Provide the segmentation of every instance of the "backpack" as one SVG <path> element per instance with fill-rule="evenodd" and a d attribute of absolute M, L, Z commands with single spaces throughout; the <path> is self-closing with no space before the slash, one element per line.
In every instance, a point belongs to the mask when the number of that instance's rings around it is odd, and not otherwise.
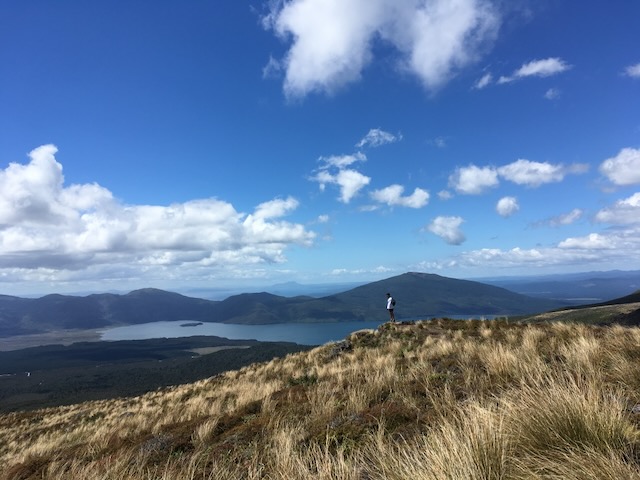
<path fill-rule="evenodd" d="M 392 299 L 391 305 L 394 306 L 396 305 L 396 300 L 394 299 Z"/>

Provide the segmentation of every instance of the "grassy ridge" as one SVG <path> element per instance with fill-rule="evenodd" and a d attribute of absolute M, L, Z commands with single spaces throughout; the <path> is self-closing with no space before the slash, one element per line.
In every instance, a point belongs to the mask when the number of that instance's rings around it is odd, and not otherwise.
<path fill-rule="evenodd" d="M 356 332 L 345 342 L 330 344 L 193 383 L 160 390 L 139 397 L 84 403 L 66 407 L 0 416 L 0 463 L 6 466 L 0 478 L 15 479 L 360 479 L 640 479 L 640 423 L 636 413 L 640 389 L 640 329 L 622 327 L 598 327 L 575 324 L 520 324 L 500 322 L 436 320 L 406 325 L 384 325 L 377 331 Z"/>

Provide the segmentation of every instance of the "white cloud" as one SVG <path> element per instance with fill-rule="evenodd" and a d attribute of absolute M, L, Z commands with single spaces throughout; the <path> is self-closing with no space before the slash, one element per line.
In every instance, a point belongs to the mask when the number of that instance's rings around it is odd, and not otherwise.
<path fill-rule="evenodd" d="M 498 173 L 493 167 L 478 167 L 474 165 L 469 165 L 471 166 L 458 168 L 449 178 L 449 186 L 455 189 L 458 193 L 467 194 L 478 194 L 482 193 L 489 188 L 495 187 L 499 184 Z"/>
<path fill-rule="evenodd" d="M 442 200 L 449 200 L 454 197 L 452 193 L 446 190 L 442 190 L 438 192 L 438 197 Z"/>
<path fill-rule="evenodd" d="M 365 155 L 360 152 L 350 155 L 339 155 L 327 157 L 320 157 L 319 161 L 323 162 L 322 169 L 327 169 L 331 167 L 335 167 L 339 169 L 344 168 L 358 162 L 363 162 L 367 159 Z"/>
<path fill-rule="evenodd" d="M 365 146 L 378 147 L 387 144 L 396 142 L 402 139 L 402 135 L 395 135 L 380 129 L 371 129 L 356 145 L 357 148 L 361 148 Z"/>
<path fill-rule="evenodd" d="M 332 178 L 332 183 L 337 184 L 340 188 L 340 201 L 344 203 L 349 203 L 353 197 L 355 197 L 360 190 L 370 183 L 370 178 L 357 171 L 349 169 L 341 170 Z"/>
<path fill-rule="evenodd" d="M 517 199 L 514 197 L 508 196 L 502 198 L 498 201 L 496 206 L 496 210 L 500 216 L 505 217 L 509 217 L 516 213 L 520 209 Z"/>
<path fill-rule="evenodd" d="M 476 89 L 483 89 L 490 85 L 493 81 L 493 77 L 491 73 L 487 73 L 484 75 L 479 79 L 478 79 L 474 85 L 475 90 Z"/>
<path fill-rule="evenodd" d="M 426 228 L 431 232 L 445 240 L 446 243 L 453 245 L 460 245 L 466 240 L 465 236 L 461 230 L 460 227 L 464 221 L 461 217 L 455 216 L 456 217 L 448 216 L 437 216 Z"/>
<path fill-rule="evenodd" d="M 558 182 L 563 180 L 565 173 L 564 168 L 560 165 L 553 165 L 546 162 L 536 162 L 523 159 L 519 159 L 511 164 L 498 168 L 498 172 L 501 176 L 510 181 L 520 185 L 526 185 L 530 187 L 537 187 L 545 183 Z"/>
<path fill-rule="evenodd" d="M 640 78 L 640 63 L 633 65 L 631 65 L 625 68 L 625 74 L 630 77 L 635 78 Z"/>
<path fill-rule="evenodd" d="M 438 148 L 445 148 L 447 145 L 447 141 L 445 137 L 439 136 L 429 140 L 429 144 L 430 144 Z"/>
<path fill-rule="evenodd" d="M 282 71 L 282 67 L 281 62 L 270 56 L 268 63 L 263 68 L 263 78 L 275 78 L 279 76 Z"/>
<path fill-rule="evenodd" d="M 202 199 L 166 206 L 144 205 L 122 205 L 114 200 L 110 191 L 96 184 L 65 186 L 61 164 L 55 160 L 56 147 L 45 145 L 32 151 L 27 165 L 11 164 L 0 172 L 0 277 L 7 274 L 33 278 L 36 272 L 49 281 L 58 281 L 74 272 L 101 272 L 105 277 L 117 271 L 127 278 L 150 275 L 156 272 L 166 279 L 188 267 L 194 271 L 200 268 L 234 268 L 239 265 L 252 265 L 285 261 L 284 251 L 292 245 L 310 245 L 316 236 L 301 225 L 280 220 L 297 208 L 298 202 L 293 197 L 268 201 L 258 205 L 252 214 L 238 213 L 230 203 L 215 199 Z"/>
<path fill-rule="evenodd" d="M 569 238 L 559 243 L 558 248 L 565 248 L 589 250 L 612 249 L 616 248 L 615 244 L 611 241 L 613 238 L 597 233 L 592 233 L 582 237 Z"/>
<path fill-rule="evenodd" d="M 320 157 L 320 160 L 323 164 L 317 174 L 309 179 L 319 183 L 320 190 L 324 191 L 327 184 L 333 184 L 338 186 L 340 190 L 339 200 L 344 203 L 349 203 L 358 193 L 363 188 L 370 183 L 371 178 L 353 169 L 344 168 L 358 162 L 362 162 L 366 161 L 366 156 L 359 152 L 352 155 L 345 155 L 325 157 Z"/>
<path fill-rule="evenodd" d="M 17 223 L 31 225 L 50 224 L 54 226 L 62 222 L 70 222 L 79 221 L 82 213 L 100 207 L 105 207 L 113 201 L 111 193 L 96 184 L 80 185 L 72 185 L 67 188 L 63 187 L 64 178 L 62 172 L 62 165 L 55 160 L 57 149 L 54 145 L 44 145 L 29 153 L 30 161 L 27 165 L 12 163 L 4 170 L 0 172 L 0 227 Z"/>
<path fill-rule="evenodd" d="M 370 269 L 353 269 L 339 268 L 333 269 L 330 273 L 331 276 L 348 275 L 376 274 L 380 274 L 389 273 L 395 270 L 381 265 Z"/>
<path fill-rule="evenodd" d="M 600 165 L 600 172 L 608 178 L 613 183 L 617 185 L 627 185 L 640 184 L 640 149 L 628 148 L 624 148 L 619 152 L 617 156 L 607 159 Z"/>
<path fill-rule="evenodd" d="M 605 233 L 592 233 L 582 237 L 568 238 L 555 246 L 532 248 L 515 247 L 509 250 L 486 248 L 464 252 L 458 255 L 433 261 L 422 262 L 414 267 L 418 269 L 435 270 L 447 270 L 451 269 L 480 272 L 484 275 L 491 271 L 504 275 L 508 268 L 524 274 L 532 268 L 541 269 L 584 269 L 586 264 L 593 268 L 601 267 L 601 269 L 622 268 L 640 261 L 640 230 L 636 229 L 610 231 Z"/>
<path fill-rule="evenodd" d="M 614 206 L 600 210 L 596 215 L 595 219 L 599 222 L 614 224 L 615 225 L 640 224 L 640 192 L 637 192 L 629 198 L 617 201 Z"/>
<path fill-rule="evenodd" d="M 377 202 L 386 204 L 390 206 L 402 206 L 412 208 L 421 208 L 427 205 L 430 196 L 428 192 L 417 187 L 410 196 L 402 196 L 405 187 L 395 184 L 385 188 L 371 192 L 371 197 Z"/>
<path fill-rule="evenodd" d="M 561 94 L 560 90 L 556 88 L 550 88 L 545 92 L 544 97 L 545 98 L 549 100 L 553 100 L 559 98 Z"/>
<path fill-rule="evenodd" d="M 572 224 L 581 218 L 583 214 L 583 210 L 575 208 L 570 212 L 563 214 L 557 216 L 552 218 L 547 222 L 550 226 L 555 227 Z"/>
<path fill-rule="evenodd" d="M 502 76 L 497 82 L 501 84 L 508 83 L 518 79 L 529 77 L 549 77 L 563 72 L 571 68 L 571 65 L 567 64 L 564 60 L 555 57 L 539 60 L 535 60 L 528 63 L 524 64 L 510 76 Z"/>
<path fill-rule="evenodd" d="M 485 46 L 494 40 L 499 27 L 499 16 L 489 2 L 484 0 L 432 0 L 428 2 L 412 0 L 284 0 L 271 3 L 270 13 L 264 19 L 264 25 L 286 41 L 291 41 L 291 46 L 283 61 L 286 71 L 284 86 L 285 94 L 290 97 L 301 97 L 313 92 L 331 92 L 360 79 L 363 69 L 372 61 L 374 53 L 372 46 L 375 40 L 381 40 L 395 47 L 401 67 L 416 75 L 428 90 L 438 88 L 460 69 L 477 59 Z"/>

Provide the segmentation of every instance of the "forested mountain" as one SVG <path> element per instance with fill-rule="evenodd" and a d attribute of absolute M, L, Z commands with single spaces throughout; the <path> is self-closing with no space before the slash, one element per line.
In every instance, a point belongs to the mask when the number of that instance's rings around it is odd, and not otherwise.
<path fill-rule="evenodd" d="M 302 296 L 284 297 L 264 292 L 232 296 L 222 301 L 210 301 L 155 289 L 136 290 L 125 295 L 107 294 L 95 294 L 82 297 L 59 295 L 48 295 L 34 300 L 0 295 L 0 336 L 34 333 L 57 329 L 87 329 L 161 321 L 176 321 L 183 320 L 211 322 L 251 324 L 367 320 L 386 319 L 385 292 L 391 292 L 398 301 L 396 308 L 398 318 L 423 318 L 452 315 L 514 315 L 535 313 L 565 306 L 562 302 L 525 296 L 505 289 L 473 281 L 454 279 L 431 274 L 413 272 L 364 285 L 339 294 L 318 298 Z"/>

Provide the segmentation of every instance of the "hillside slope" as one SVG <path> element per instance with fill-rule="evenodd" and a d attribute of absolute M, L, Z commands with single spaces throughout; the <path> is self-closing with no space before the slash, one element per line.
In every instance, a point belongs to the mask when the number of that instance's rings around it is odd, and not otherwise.
<path fill-rule="evenodd" d="M 563 322 L 576 322 L 594 324 L 616 324 L 628 326 L 640 326 L 640 290 L 631 294 L 605 302 L 578 306 L 551 311 L 527 317 L 527 321 L 532 322 L 562 321 Z"/>
<path fill-rule="evenodd" d="M 87 403 L 31 412 L 0 415 L 0 458 L 2 479 L 145 479 L 152 478 L 228 480 L 247 479 L 393 480 L 424 479 L 640 479 L 640 428 L 637 416 L 640 386 L 639 329 L 558 324 L 529 325 L 500 321 L 458 321 L 436 320 L 404 325 L 383 325 L 379 330 L 356 332 L 344 341 L 217 376 L 201 382 L 160 390 L 139 397 Z"/>

